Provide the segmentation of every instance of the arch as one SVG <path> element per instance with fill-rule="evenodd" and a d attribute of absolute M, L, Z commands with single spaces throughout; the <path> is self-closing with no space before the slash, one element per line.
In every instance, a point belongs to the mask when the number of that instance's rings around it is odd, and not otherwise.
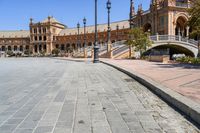
<path fill-rule="evenodd" d="M 42 45 L 40 43 L 39 48 L 39 52 L 43 51 L 42 50 Z"/>
<path fill-rule="evenodd" d="M 184 17 L 188 22 L 189 18 L 189 17 L 187 13 L 180 12 L 182 13 L 177 13 L 174 19 L 174 24 L 176 24 L 176 22 L 179 17 Z"/>
<path fill-rule="evenodd" d="M 152 31 L 152 27 L 150 23 L 146 23 L 143 27 L 143 31 L 146 32 L 147 32 L 151 33 Z"/>
<path fill-rule="evenodd" d="M 56 49 L 59 49 L 59 44 L 56 44 Z"/>
<path fill-rule="evenodd" d="M 166 52 L 169 56 L 170 54 L 170 59 L 172 59 L 172 56 L 175 54 L 185 54 L 187 56 L 195 57 L 195 54 L 193 52 L 186 48 L 182 46 L 178 45 L 170 44 L 171 45 L 166 44 L 168 45 L 161 45 L 154 47 L 147 51 L 147 53 L 151 53 L 152 55 L 152 51 L 155 50 L 159 51 L 159 55 L 166 55 Z M 161 53 L 164 51 L 164 54 Z"/>
<path fill-rule="evenodd" d="M 14 51 L 17 51 L 18 49 L 18 47 L 16 46 L 14 46 Z"/>
<path fill-rule="evenodd" d="M 77 49 L 76 48 L 76 44 L 74 42 L 72 45 L 73 50 Z"/>
<path fill-rule="evenodd" d="M 5 51 L 5 46 L 2 46 L 1 49 L 1 51 Z"/>
<path fill-rule="evenodd" d="M 23 47 L 24 46 L 20 45 L 20 49 L 18 49 L 22 52 L 23 51 Z"/>
<path fill-rule="evenodd" d="M 182 16 L 179 16 L 176 20 L 176 26 L 175 31 L 175 35 L 182 35 L 180 36 L 186 37 L 188 33 L 186 32 L 188 32 L 187 29 L 187 21 L 188 21 L 186 17 Z"/>
<path fill-rule="evenodd" d="M 92 46 L 92 42 L 90 42 L 89 41 L 88 46 Z"/>
<path fill-rule="evenodd" d="M 46 52 L 47 47 L 45 43 L 43 46 L 43 50 Z"/>
<path fill-rule="evenodd" d="M 194 46 L 189 46 L 188 44 L 171 42 L 172 43 L 158 43 L 151 45 L 153 46 L 149 48 L 148 51 L 152 49 L 159 48 L 171 48 L 175 49 L 176 47 L 176 51 L 179 51 L 179 53 L 172 52 L 175 54 L 183 54 L 183 53 L 188 56 L 196 57 L 198 52 L 197 48 L 193 47 Z"/>
<path fill-rule="evenodd" d="M 64 51 L 65 49 L 65 45 L 63 44 L 61 44 L 61 50 Z"/>
<path fill-rule="evenodd" d="M 66 51 L 69 52 L 70 52 L 71 48 L 69 43 L 67 43 L 66 46 Z"/>
<path fill-rule="evenodd" d="M 35 44 L 34 49 L 35 53 L 39 52 L 38 51 L 38 46 L 36 45 Z"/>
<path fill-rule="evenodd" d="M 8 46 L 8 51 L 12 51 L 12 50 L 11 46 Z"/>
<path fill-rule="evenodd" d="M 70 48 L 70 43 L 67 43 L 66 46 L 66 48 Z"/>

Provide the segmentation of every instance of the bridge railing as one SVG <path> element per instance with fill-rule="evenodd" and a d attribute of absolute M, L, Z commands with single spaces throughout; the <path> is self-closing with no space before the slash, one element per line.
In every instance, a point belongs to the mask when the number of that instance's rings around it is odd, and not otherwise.
<path fill-rule="evenodd" d="M 150 36 L 150 40 L 154 41 L 155 42 L 162 41 L 160 42 L 165 41 L 176 41 L 183 42 L 193 45 L 198 46 L 198 41 L 194 40 L 195 39 L 190 39 L 175 35 L 153 35 L 155 36 Z"/>

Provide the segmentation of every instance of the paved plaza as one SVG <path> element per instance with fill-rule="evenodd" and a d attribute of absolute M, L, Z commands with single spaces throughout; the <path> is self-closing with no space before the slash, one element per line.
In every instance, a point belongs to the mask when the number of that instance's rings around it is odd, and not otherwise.
<path fill-rule="evenodd" d="M 93 64 L 88 61 L 69 61 L 60 59 L 38 58 L 32 58 L 16 59 L 0 59 L 0 133 L 164 133 L 199 133 L 200 130 L 198 129 L 181 115 L 151 92 L 146 88 L 126 75 L 109 66 L 100 63 L 98 64 Z"/>

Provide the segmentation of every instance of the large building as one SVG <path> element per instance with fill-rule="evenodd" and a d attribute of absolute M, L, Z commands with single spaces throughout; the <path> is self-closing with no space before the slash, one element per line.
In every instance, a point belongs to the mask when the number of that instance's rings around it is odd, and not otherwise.
<path fill-rule="evenodd" d="M 79 37 L 77 28 L 69 28 L 52 17 L 49 17 L 43 21 L 36 23 L 30 18 L 30 30 L 28 31 L 20 30 L 22 31 L 0 31 L 0 49 L 1 53 L 8 51 L 17 51 L 19 52 L 30 51 L 34 54 L 40 53 L 42 52 L 47 54 L 51 53 L 53 49 L 58 48 L 63 52 L 67 52 L 76 50 L 76 49 L 84 47 L 84 45 L 88 46 L 92 46 L 94 42 L 94 26 L 86 26 L 86 44 L 84 44 L 84 27 L 80 28 Z M 131 0 L 130 19 L 122 21 L 116 22 L 111 23 L 111 41 L 113 42 L 122 40 L 126 40 L 128 38 L 127 31 L 132 27 L 142 27 L 145 32 L 149 32 L 153 35 L 157 34 L 164 35 L 180 35 L 186 37 L 189 35 L 190 29 L 186 24 L 189 18 L 187 11 L 191 4 L 191 0 L 151 0 L 150 8 L 146 11 L 143 11 L 142 5 L 138 5 L 138 10 L 136 13 L 133 0 Z M 98 44 L 102 45 L 106 44 L 107 40 L 107 24 L 98 24 Z"/>

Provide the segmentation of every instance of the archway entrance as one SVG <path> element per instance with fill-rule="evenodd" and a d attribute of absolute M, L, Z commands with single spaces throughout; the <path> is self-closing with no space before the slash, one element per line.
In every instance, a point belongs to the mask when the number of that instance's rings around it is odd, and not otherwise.
<path fill-rule="evenodd" d="M 178 19 L 176 20 L 176 24 L 175 35 L 179 35 L 183 37 L 187 37 L 189 34 L 189 28 L 187 26 L 187 19 L 183 16 L 182 16 L 178 17 Z"/>
<path fill-rule="evenodd" d="M 146 32 L 150 33 L 150 35 L 152 31 L 152 27 L 150 23 L 148 23 L 143 26 L 143 31 Z"/>

